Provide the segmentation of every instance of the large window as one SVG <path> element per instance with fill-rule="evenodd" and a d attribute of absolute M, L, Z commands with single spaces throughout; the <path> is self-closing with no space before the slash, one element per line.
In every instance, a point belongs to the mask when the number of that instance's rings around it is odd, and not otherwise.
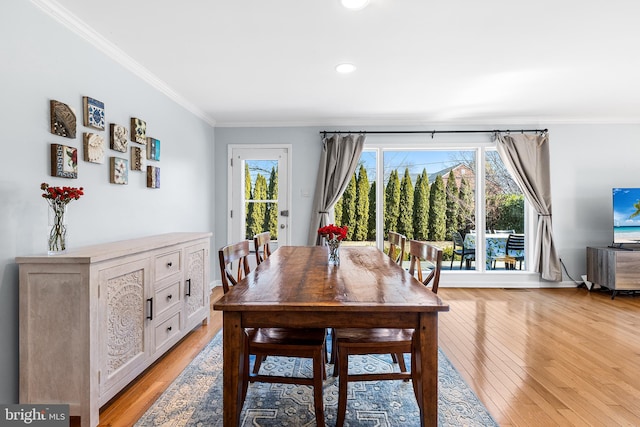
<path fill-rule="evenodd" d="M 357 169 L 340 201 L 335 206 L 336 224 L 350 226 L 345 244 L 360 245 L 376 245 L 386 250 L 384 243 L 389 230 L 404 234 L 407 238 L 432 242 L 444 250 L 443 268 L 459 271 L 501 271 L 526 270 L 524 251 L 519 251 L 516 261 L 504 255 L 509 234 L 525 235 L 525 204 L 523 195 L 505 167 L 494 148 L 486 144 L 461 148 L 405 148 L 401 149 L 385 146 L 366 146 Z M 455 246 L 454 234 L 458 235 L 461 246 Z"/>

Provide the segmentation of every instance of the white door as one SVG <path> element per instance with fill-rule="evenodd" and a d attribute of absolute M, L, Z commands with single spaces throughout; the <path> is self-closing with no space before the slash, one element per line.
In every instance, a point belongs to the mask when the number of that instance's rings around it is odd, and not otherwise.
<path fill-rule="evenodd" d="M 229 147 L 229 181 L 231 185 L 229 197 L 229 209 L 228 236 L 229 242 L 235 242 L 247 239 L 252 241 L 254 235 L 264 231 L 270 231 L 272 240 L 272 251 L 280 245 L 287 245 L 290 240 L 290 220 L 289 154 L 291 147 L 287 145 L 279 146 L 251 145 L 234 145 Z"/>

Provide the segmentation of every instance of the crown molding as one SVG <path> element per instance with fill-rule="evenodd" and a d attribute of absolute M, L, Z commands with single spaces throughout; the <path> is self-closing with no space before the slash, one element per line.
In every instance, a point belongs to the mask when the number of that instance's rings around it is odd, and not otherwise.
<path fill-rule="evenodd" d="M 202 110 L 190 102 L 175 91 L 163 81 L 156 76 L 154 74 L 89 26 L 68 10 L 54 0 L 29 0 L 35 5 L 47 14 L 98 49 L 131 72 L 181 106 L 196 116 L 202 119 L 212 126 L 215 126 L 216 121 Z"/>

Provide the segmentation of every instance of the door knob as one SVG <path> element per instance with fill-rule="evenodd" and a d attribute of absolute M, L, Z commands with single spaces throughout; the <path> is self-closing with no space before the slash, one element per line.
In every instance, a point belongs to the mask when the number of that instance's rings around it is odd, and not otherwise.
<path fill-rule="evenodd" d="M 286 227 L 285 224 L 281 224 L 280 227 L 282 229 L 284 229 Z"/>

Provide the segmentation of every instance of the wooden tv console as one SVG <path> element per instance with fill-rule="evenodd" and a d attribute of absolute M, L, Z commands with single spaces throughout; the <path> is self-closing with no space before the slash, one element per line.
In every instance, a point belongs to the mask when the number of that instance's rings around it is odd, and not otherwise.
<path fill-rule="evenodd" d="M 56 256 L 28 256 L 15 258 L 19 267 L 20 403 L 70 404 L 70 416 L 81 416 L 81 427 L 93 427 L 99 424 L 99 409 L 197 325 L 209 320 L 210 233 L 171 233 L 149 237 L 103 244 L 71 250 Z"/>
<path fill-rule="evenodd" d="M 640 250 L 629 250 L 620 248 L 602 247 L 587 247 L 587 281 L 594 283 L 612 290 L 612 300 L 619 291 L 640 291 Z"/>

